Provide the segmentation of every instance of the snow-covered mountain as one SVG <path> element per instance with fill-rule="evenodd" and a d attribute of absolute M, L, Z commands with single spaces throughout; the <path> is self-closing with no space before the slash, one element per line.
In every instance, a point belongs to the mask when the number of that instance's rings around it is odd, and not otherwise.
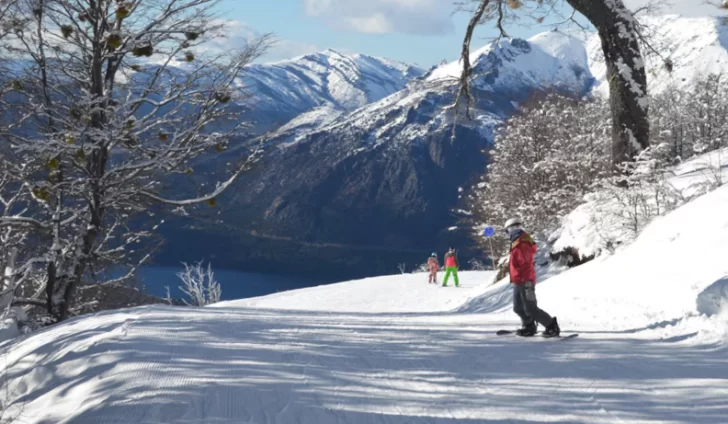
<path fill-rule="evenodd" d="M 579 336 L 569 340 L 496 336 L 496 331 L 521 326 L 512 309 L 512 289 L 507 281 L 495 282 L 491 272 L 461 272 L 461 288 L 444 288 L 426 283 L 427 274 L 393 275 L 274 294 L 270 296 L 222 303 L 205 308 L 150 306 L 79 317 L 0 345 L 0 389 L 3 394 L 0 422 L 77 424 L 228 423 L 402 424 L 415 422 L 444 424 L 469 423 L 645 423 L 722 424 L 728 416 L 728 366 L 728 312 L 728 186 L 724 186 L 653 222 L 632 244 L 616 254 L 538 281 L 539 305 L 559 319 L 563 336 L 578 332 Z"/>
<path fill-rule="evenodd" d="M 241 82 L 251 96 L 251 103 L 254 107 L 253 113 L 256 120 L 271 124 L 284 124 L 299 115 L 317 109 L 326 108 L 339 113 L 352 110 L 385 97 L 404 88 L 408 81 L 423 74 L 424 70 L 399 62 L 358 54 L 344 54 L 331 50 L 277 62 L 252 65 L 246 68 Z"/>
<path fill-rule="evenodd" d="M 500 120 L 514 111 L 514 103 L 539 90 L 562 90 L 574 93 L 583 93 L 591 86 L 593 81 L 588 69 L 587 55 L 584 47 L 579 41 L 560 32 L 538 34 L 528 40 L 514 39 L 490 44 L 472 54 L 471 61 L 476 79 L 474 85 L 481 96 L 475 108 L 479 111 L 476 123 L 462 123 L 487 135 Z M 315 134 L 360 131 L 365 132 L 359 137 L 345 137 L 356 144 L 349 149 L 350 154 L 359 154 L 363 148 L 390 143 L 395 140 L 407 144 L 422 140 L 427 136 L 444 130 L 452 124 L 452 112 L 448 107 L 454 100 L 451 96 L 456 86 L 462 69 L 458 60 L 431 70 L 419 81 L 412 81 L 407 88 L 381 100 L 364 106 L 348 114 L 337 116 L 327 113 L 332 118 L 316 129 Z M 297 140 L 304 140 L 308 133 Z M 415 114 L 422 115 L 413 120 Z"/>
<path fill-rule="evenodd" d="M 409 83 L 406 88 L 382 99 L 338 116 L 327 108 L 315 109 L 302 116 L 270 141 L 272 148 L 255 172 L 244 176 L 226 201 L 237 201 L 218 216 L 222 223 L 204 227 L 207 234 L 214 234 L 221 247 L 214 252 L 217 266 L 232 266 L 239 263 L 279 270 L 282 264 L 299 272 L 320 272 L 323 263 L 328 271 L 348 272 L 351 277 L 396 269 L 397 262 L 414 263 L 433 250 L 452 242 L 465 247 L 467 235 L 444 231 L 458 220 L 450 211 L 458 202 L 458 188 L 467 185 L 474 176 L 483 172 L 486 158 L 481 152 L 491 141 L 493 127 L 516 111 L 516 105 L 540 90 L 560 90 L 585 93 L 592 83 L 584 48 L 565 34 L 554 32 L 523 40 L 502 40 L 474 53 L 472 60 L 477 77 L 473 85 L 475 100 L 473 122 L 461 117 L 455 128 L 456 138 L 453 143 L 453 105 L 457 88 L 457 63 L 447 64 Z M 208 257 L 209 246 L 186 246 L 185 258 Z M 175 239 L 170 245 L 183 244 L 184 235 L 171 234 Z"/>
<path fill-rule="evenodd" d="M 451 211 L 459 208 L 459 188 L 469 185 L 475 175 L 483 172 L 486 159 L 481 150 L 491 142 L 493 128 L 516 111 L 516 106 L 538 90 L 561 90 L 580 93 L 606 90 L 605 72 L 598 40 L 594 36 L 583 41 L 553 30 L 525 40 L 515 39 L 491 43 L 471 54 L 474 69 L 474 120 L 459 119 L 454 129 L 457 137 L 452 143 L 454 96 L 461 66 L 458 62 L 443 65 L 409 81 L 404 88 L 378 100 L 364 95 L 368 82 L 381 77 L 361 77 L 354 86 L 362 89 L 332 89 L 331 81 L 348 82 L 331 64 L 348 69 L 369 69 L 370 59 L 344 59 L 332 52 L 264 66 L 253 79 L 270 87 L 271 93 L 261 88 L 261 104 L 289 109 L 271 141 L 269 155 L 256 172 L 245 177 L 228 201 L 238 200 L 221 214 L 226 226 L 207 228 L 205 237 L 228 238 L 214 254 L 217 264 L 233 267 L 257 266 L 273 269 L 318 270 L 321 259 L 338 264 L 346 276 L 372 275 L 372 260 L 381 272 L 394 269 L 400 260 L 412 262 L 436 246 L 453 243 L 463 246 L 471 242 L 459 232 L 446 231 L 458 221 Z M 671 82 L 687 84 L 700 73 L 728 70 L 725 24 L 718 18 L 680 18 L 670 16 L 643 20 L 653 35 L 651 45 L 673 60 L 674 69 L 669 78 L 655 58 L 648 60 L 651 90 L 664 89 Z M 393 79 L 404 85 L 407 76 L 420 74 L 403 65 L 391 65 Z M 201 248 L 184 257 L 191 261 L 208 256 L 208 250 Z M 187 235 L 181 233 L 169 236 L 183 245 Z M 164 263 L 179 263 L 179 256 L 169 255 Z M 368 70 L 359 75 L 382 75 Z M 285 82 L 274 82 L 283 74 Z M 395 91 L 395 84 L 384 85 Z"/>
<path fill-rule="evenodd" d="M 653 93 L 661 92 L 671 86 L 680 87 L 688 86 L 696 77 L 705 76 L 709 74 L 728 74 L 728 20 L 723 17 L 710 17 L 688 18 L 672 15 L 664 16 L 645 16 L 640 18 L 651 46 L 659 53 L 662 59 L 648 48 L 642 50 L 646 57 L 648 88 Z M 591 72 L 599 82 L 594 89 L 601 94 L 608 94 L 608 84 L 606 80 L 606 68 L 599 38 L 595 35 L 588 38 L 587 45 Z M 663 58 L 672 60 L 673 65 L 672 73 L 665 68 Z"/>
<path fill-rule="evenodd" d="M 525 85 L 536 88 L 552 89 L 562 87 L 572 92 L 576 87 L 583 87 L 589 82 L 588 61 L 584 44 L 579 40 L 558 31 L 552 31 L 535 35 L 526 41 L 518 39 L 504 40 L 499 43 L 492 43 L 472 53 L 471 58 L 474 68 L 474 74 L 484 76 L 479 81 L 495 88 L 511 85 L 523 86 Z M 433 70 L 427 76 L 428 81 L 453 81 L 459 79 L 462 69 L 461 63 L 456 61 Z"/>

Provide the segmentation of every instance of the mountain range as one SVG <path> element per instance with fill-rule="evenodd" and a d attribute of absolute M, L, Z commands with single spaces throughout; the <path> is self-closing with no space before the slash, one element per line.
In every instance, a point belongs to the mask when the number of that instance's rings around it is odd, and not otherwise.
<path fill-rule="evenodd" d="M 475 77 L 472 88 L 475 99 L 472 122 L 461 116 L 456 121 L 453 108 L 461 66 L 457 61 L 427 71 L 389 60 L 327 51 L 276 63 L 250 66 L 245 79 L 256 108 L 248 112 L 261 131 L 271 131 L 265 158 L 227 194 L 213 220 L 178 221 L 165 230 L 172 247 L 192 236 L 201 242 L 183 249 L 168 247 L 159 258 L 163 263 L 210 258 L 219 267 L 249 270 L 315 274 L 328 273 L 334 278 L 374 275 L 396 271 L 398 263 L 406 263 L 409 270 L 434 251 L 441 252 L 451 243 L 462 249 L 461 261 L 484 255 L 471 248 L 467 228 L 457 228 L 461 214 L 461 192 L 484 172 L 487 158 L 483 151 L 491 144 L 496 126 L 517 111 L 518 105 L 540 91 L 559 91 L 579 95 L 606 93 L 605 68 L 597 36 L 576 39 L 556 30 L 525 39 L 501 39 L 471 53 Z M 716 18 L 689 19 L 673 16 L 646 19 L 653 46 L 663 57 L 647 52 L 648 83 L 652 91 L 664 90 L 675 84 L 684 86 L 701 73 L 728 70 L 728 31 L 723 20 Z M 662 66 L 666 57 L 674 63 L 670 74 Z"/>
<path fill-rule="evenodd" d="M 423 75 L 425 70 L 399 62 L 357 54 L 345 55 L 331 49 L 322 52 L 308 55 L 289 60 L 265 64 L 255 64 L 248 67 L 242 76 L 240 83 L 250 97 L 247 118 L 256 123 L 259 132 L 267 131 L 285 124 L 300 116 L 319 111 L 326 111 L 325 116 L 336 116 L 379 100 L 404 88 L 409 80 Z"/>

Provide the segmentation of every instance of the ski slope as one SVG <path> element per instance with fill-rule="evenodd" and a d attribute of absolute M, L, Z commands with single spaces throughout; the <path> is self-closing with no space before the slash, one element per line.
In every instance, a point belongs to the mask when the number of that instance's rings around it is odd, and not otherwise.
<path fill-rule="evenodd" d="M 579 331 L 580 337 L 568 340 L 495 336 L 494 331 L 518 326 L 510 307 L 510 289 L 504 281 L 492 285 L 492 272 L 463 272 L 460 288 L 427 285 L 426 274 L 388 276 L 288 292 L 259 298 L 228 302 L 205 308 L 144 307 L 83 317 L 0 346 L 2 423 L 257 423 L 359 424 L 364 423 L 592 423 L 728 423 L 728 307 L 728 186 L 724 186 L 653 222 L 630 247 L 538 283 L 540 306 L 558 316 L 564 333 Z"/>

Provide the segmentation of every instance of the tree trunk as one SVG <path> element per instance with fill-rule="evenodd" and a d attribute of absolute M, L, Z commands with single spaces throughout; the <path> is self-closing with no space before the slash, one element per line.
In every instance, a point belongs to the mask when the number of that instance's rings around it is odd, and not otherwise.
<path fill-rule="evenodd" d="M 597 28 L 601 41 L 607 69 L 607 77 L 609 82 L 611 110 L 613 119 L 612 134 L 612 160 L 615 167 L 625 162 L 633 160 L 637 154 L 649 146 L 649 132 L 647 86 L 645 67 L 639 44 L 638 30 L 634 16 L 624 5 L 623 0 L 567 0 L 570 5 L 584 16 Z"/>

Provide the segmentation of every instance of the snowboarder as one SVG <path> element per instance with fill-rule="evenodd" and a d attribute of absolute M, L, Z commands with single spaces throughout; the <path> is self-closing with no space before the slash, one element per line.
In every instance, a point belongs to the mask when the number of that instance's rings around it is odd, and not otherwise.
<path fill-rule="evenodd" d="M 536 321 L 545 327 L 543 335 L 548 337 L 559 336 L 560 332 L 556 317 L 552 317 L 547 313 L 538 307 L 535 291 L 536 275 L 534 260 L 537 249 L 536 243 L 530 235 L 524 230 L 521 219 L 514 218 L 507 221 L 505 225 L 505 231 L 509 236 L 511 244 L 509 269 L 510 273 L 510 280 L 513 285 L 513 310 L 521 319 L 522 327 L 515 332 L 520 336 L 534 336 L 537 331 Z"/>
<path fill-rule="evenodd" d="M 451 274 L 453 275 L 455 286 L 459 288 L 459 282 L 458 273 L 459 265 L 455 251 L 454 247 L 450 247 L 448 251 L 445 255 L 445 267 L 446 271 L 442 287 L 446 287 L 449 278 Z"/>
<path fill-rule="evenodd" d="M 432 283 L 437 284 L 437 273 L 439 269 L 439 264 L 438 259 L 436 253 L 432 253 L 427 263 L 429 272 L 429 278 L 428 283 Z"/>

